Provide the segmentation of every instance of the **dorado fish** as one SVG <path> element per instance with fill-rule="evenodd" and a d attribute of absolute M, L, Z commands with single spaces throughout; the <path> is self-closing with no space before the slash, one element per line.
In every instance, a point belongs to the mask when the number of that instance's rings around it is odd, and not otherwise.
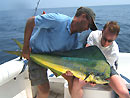
<path fill-rule="evenodd" d="M 105 57 L 101 51 L 97 46 L 89 46 L 89 47 L 78 49 L 67 51 L 62 52 L 58 51 L 49 53 L 36 54 L 32 53 L 30 55 L 30 59 L 34 61 L 36 63 L 43 67 L 49 68 L 50 69 L 57 73 L 59 75 L 60 75 L 67 72 L 65 71 L 71 71 L 75 77 L 79 78 L 88 82 L 93 82 L 97 84 L 105 84 L 110 82 L 106 80 L 106 79 L 110 77 L 110 66 Z M 21 56 L 21 51 L 4 51 L 11 54 L 15 54 L 16 55 Z M 15 39 L 13 39 L 19 47 L 21 50 L 23 47 L 23 46 L 20 42 Z"/>

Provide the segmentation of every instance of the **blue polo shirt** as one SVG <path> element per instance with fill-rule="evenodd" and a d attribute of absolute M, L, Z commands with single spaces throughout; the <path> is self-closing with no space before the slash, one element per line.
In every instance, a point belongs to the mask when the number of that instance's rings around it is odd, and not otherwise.
<path fill-rule="evenodd" d="M 30 40 L 30 45 L 32 49 L 32 52 L 35 53 L 49 52 L 58 51 L 65 51 L 69 50 L 74 49 L 77 47 L 78 43 L 77 33 L 71 35 L 70 32 L 70 27 L 72 20 L 72 18 L 62 14 L 56 13 L 48 13 L 50 14 L 45 14 L 36 16 L 35 19 L 35 27 L 37 28 L 36 32 L 33 33 Z"/>

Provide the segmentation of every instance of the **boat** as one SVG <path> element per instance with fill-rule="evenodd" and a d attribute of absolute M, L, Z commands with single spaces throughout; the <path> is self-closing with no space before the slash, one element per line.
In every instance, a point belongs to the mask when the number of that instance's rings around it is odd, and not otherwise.
<path fill-rule="evenodd" d="M 31 86 L 31 84 L 28 75 L 28 69 L 27 62 L 29 62 L 25 59 L 22 59 L 19 57 L 16 58 L 11 60 L 0 65 L 0 75 L 1 73 L 0 80 L 0 97 L 3 98 L 35 98 L 35 97 L 37 93 L 37 89 L 35 86 Z M 57 77 L 55 77 L 53 73 L 49 70 L 48 71 L 48 76 L 50 84 L 50 93 L 49 98 L 70 98 L 67 81 L 61 76 Z M 107 85 L 97 85 L 94 87 L 89 86 L 91 85 L 87 85 L 82 89 L 84 89 L 84 93 L 83 98 L 97 98 L 97 96 L 100 98 L 116 98 L 116 95 L 114 91 Z M 120 52 L 119 55 L 118 67 L 117 72 L 121 75 L 124 80 L 129 91 L 130 93 L 130 70 L 129 72 L 130 64 L 129 62 L 130 58 L 130 53 L 124 53 Z"/>

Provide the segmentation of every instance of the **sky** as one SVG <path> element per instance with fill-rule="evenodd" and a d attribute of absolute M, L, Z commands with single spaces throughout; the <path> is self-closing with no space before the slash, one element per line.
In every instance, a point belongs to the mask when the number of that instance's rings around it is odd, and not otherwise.
<path fill-rule="evenodd" d="M 108 5 L 115 5 L 126 4 L 130 4 L 130 0 L 40 0 L 40 2 L 38 8 L 50 8 L 65 7 L 72 7 L 87 6 L 93 6 Z M 4 10 L 15 9 L 27 9 L 25 8 L 34 9 L 36 7 L 38 0 L 1 0 L 0 5 L 0 10 Z"/>

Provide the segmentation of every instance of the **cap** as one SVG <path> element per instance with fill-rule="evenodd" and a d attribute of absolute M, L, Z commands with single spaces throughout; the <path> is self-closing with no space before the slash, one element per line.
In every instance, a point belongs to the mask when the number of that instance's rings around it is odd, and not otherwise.
<path fill-rule="evenodd" d="M 97 30 L 97 27 L 94 21 L 95 19 L 96 14 L 93 12 L 93 10 L 87 7 L 81 7 L 77 10 L 87 14 L 90 18 L 92 22 L 90 25 L 90 29 L 93 31 Z"/>

